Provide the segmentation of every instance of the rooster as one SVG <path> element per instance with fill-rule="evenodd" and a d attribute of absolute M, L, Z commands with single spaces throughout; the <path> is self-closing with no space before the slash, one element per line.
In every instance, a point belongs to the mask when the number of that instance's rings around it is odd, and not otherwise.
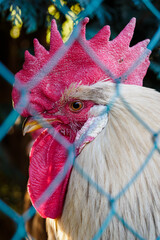
<path fill-rule="evenodd" d="M 23 134 L 36 131 L 38 136 L 33 144 L 30 155 L 28 190 L 33 205 L 41 216 L 46 219 L 46 227 L 49 239 L 66 240 L 83 240 L 98 239 L 98 232 L 101 227 L 100 239 L 123 240 L 130 240 L 139 238 L 152 240 L 157 238 L 160 234 L 160 168 L 158 140 L 160 117 L 160 94 L 154 90 L 142 86 L 143 78 L 148 68 L 150 51 L 146 48 L 150 40 L 145 40 L 131 47 L 129 45 L 132 38 L 135 26 L 135 18 L 133 18 L 117 37 L 109 42 L 110 32 L 109 26 L 105 26 L 99 33 L 89 40 L 85 40 L 85 27 L 89 18 L 85 18 L 82 23 L 79 36 L 64 54 L 64 55 L 57 63 L 35 86 L 33 81 L 28 93 L 28 104 L 22 107 L 18 103 L 21 98 L 21 92 L 18 84 L 27 85 L 34 77 L 57 52 L 64 45 L 57 29 L 55 21 L 52 20 L 50 50 L 45 50 L 38 41 L 34 39 L 35 51 L 34 57 L 26 50 L 24 68 L 16 74 L 16 80 L 12 94 L 15 108 L 27 119 L 24 127 Z M 141 60 L 135 69 L 120 83 L 116 84 L 110 73 L 114 73 L 117 79 L 124 75 L 133 64 L 145 51 L 146 57 Z M 86 45 L 101 61 L 102 65 L 107 67 L 108 71 L 100 68 L 84 49 Z M 58 179 L 59 175 L 63 176 L 57 186 L 51 184 Z M 75 158 L 68 158 L 68 153 L 73 156 L 73 152 L 68 149 L 75 149 Z M 110 220 L 104 228 L 105 220 L 110 214 Z M 142 166 L 142 172 L 138 171 Z M 42 194 L 47 191 L 48 195 Z"/>

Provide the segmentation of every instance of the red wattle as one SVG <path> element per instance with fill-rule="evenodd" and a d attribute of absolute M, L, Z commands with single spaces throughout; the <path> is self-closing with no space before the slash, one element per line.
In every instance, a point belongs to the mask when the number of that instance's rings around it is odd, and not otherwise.
<path fill-rule="evenodd" d="M 29 178 L 28 185 L 28 189 L 32 203 L 41 216 L 45 218 L 47 217 L 55 219 L 61 216 L 68 183 L 72 167 L 70 166 L 65 177 L 61 182 L 57 188 L 51 192 L 50 196 L 43 202 L 41 202 L 41 198 L 43 194 L 53 181 L 61 170 L 62 170 L 67 160 L 67 152 L 65 148 L 60 144 L 45 130 L 40 135 L 36 140 L 33 145 L 30 156 Z"/>

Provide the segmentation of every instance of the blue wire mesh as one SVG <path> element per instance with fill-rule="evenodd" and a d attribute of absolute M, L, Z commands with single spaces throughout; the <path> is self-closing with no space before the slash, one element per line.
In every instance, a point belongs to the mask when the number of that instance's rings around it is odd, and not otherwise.
<path fill-rule="evenodd" d="M 102 195 L 106 197 L 110 204 L 110 210 L 98 231 L 91 240 L 99 240 L 110 223 L 113 217 L 116 217 L 137 239 L 144 240 L 144 238 L 137 232 L 120 216 L 116 210 L 116 203 L 136 180 L 142 172 L 150 160 L 156 149 L 159 153 L 158 144 L 157 144 L 159 132 L 155 133 L 134 111 L 130 105 L 125 100 L 121 94 L 118 83 L 128 76 L 141 62 L 146 56 L 148 52 L 148 49 L 153 50 L 160 39 L 160 13 L 149 0 L 141 0 L 157 20 L 158 25 L 157 30 L 152 38 L 148 47 L 127 71 L 122 75 L 120 79 L 116 79 L 116 76 L 106 68 L 89 46 L 83 43 L 82 40 L 78 40 L 81 45 L 96 64 L 112 78 L 117 82 L 116 85 L 115 93 L 110 102 L 106 107 L 105 112 L 109 112 L 113 105 L 117 97 L 119 97 L 124 105 L 133 115 L 153 136 L 153 146 L 150 150 L 143 163 L 136 173 L 114 198 L 107 192 L 106 192 L 83 170 L 75 160 L 75 145 L 68 142 L 64 137 L 59 134 L 54 134 L 55 130 L 46 122 L 43 127 L 48 128 L 49 133 L 54 136 L 54 138 L 68 150 L 68 157 L 64 167 L 41 196 L 35 204 L 38 208 L 50 195 L 52 195 L 56 188 L 65 177 L 68 171 L 72 165 L 83 177 L 87 181 Z M 33 77 L 29 83 L 26 83 L 25 88 L 19 83 L 15 86 L 22 92 L 17 108 L 21 112 L 28 102 L 27 91 L 37 85 L 51 70 L 60 60 L 78 36 L 80 29 L 80 22 L 84 17 L 89 16 L 101 5 L 102 1 L 92 0 L 81 13 L 74 17 L 70 15 L 74 22 L 75 26 L 74 30 L 66 45 L 63 45 L 39 72 Z M 28 236 L 25 227 L 26 222 L 33 217 L 36 212 L 32 206 L 22 215 L 20 215 L 0 199 L 0 210 L 17 224 L 17 229 L 11 240 L 19 240 Z M 15 110 L 12 110 L 0 127 L 0 142 L 3 139 L 9 130 L 14 124 L 19 115 Z M 11 84 L 14 82 L 14 76 L 0 61 L 0 74 L 5 80 Z M 54 1 L 54 3 L 59 10 L 64 14 L 70 14 L 70 9 L 66 5 L 62 5 L 60 1 L 58 0 Z M 159 235 L 156 240 L 160 239 Z"/>

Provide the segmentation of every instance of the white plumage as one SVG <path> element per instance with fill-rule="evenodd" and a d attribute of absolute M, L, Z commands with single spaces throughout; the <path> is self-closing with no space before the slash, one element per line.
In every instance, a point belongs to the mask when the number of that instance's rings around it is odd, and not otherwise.
<path fill-rule="evenodd" d="M 93 180 L 103 189 L 113 197 L 116 197 L 119 193 L 137 172 L 153 148 L 154 142 L 153 134 L 146 129 L 128 110 L 122 101 L 120 97 L 117 97 L 111 109 L 108 114 L 108 121 L 105 127 L 94 140 L 85 146 L 76 160 L 79 165 L 88 175 Z M 92 239 L 103 223 L 110 210 L 110 205 L 108 199 L 100 193 L 80 174 L 73 168 L 70 179 L 66 198 L 63 213 L 60 219 L 53 220 L 47 219 L 48 240 L 53 240 L 53 233 L 56 240 L 88 240 Z M 131 227 L 142 237 L 149 240 L 156 239 L 160 234 L 160 157 L 158 151 L 155 150 L 148 164 L 137 178 L 121 197 L 116 202 L 116 211 L 126 222 Z M 135 112 L 150 128 L 155 133 L 159 131 L 160 127 L 160 94 L 154 90 L 142 87 L 131 85 L 119 85 L 120 94 Z M 107 82 L 99 82 L 90 86 L 80 86 L 73 94 L 74 99 L 91 100 L 100 106 L 109 104 L 115 92 L 115 85 Z M 105 240 L 131 240 L 137 238 L 114 216 L 103 233 L 100 239 Z"/>

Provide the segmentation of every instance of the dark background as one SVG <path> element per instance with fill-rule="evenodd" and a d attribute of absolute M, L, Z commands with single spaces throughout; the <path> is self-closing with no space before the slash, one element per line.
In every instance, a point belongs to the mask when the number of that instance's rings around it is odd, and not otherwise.
<path fill-rule="evenodd" d="M 66 22 L 66 18 L 57 7 L 51 15 L 48 11 L 48 6 L 53 5 L 52 1 L 33 0 L 27 1 L 9 1 L 3 0 L 0 5 L 0 61 L 14 74 L 21 69 L 24 61 L 24 53 L 27 48 L 33 55 L 33 39 L 37 38 L 44 47 L 49 48 L 49 44 L 46 43 L 46 32 L 50 27 L 50 22 L 52 18 L 56 18 L 59 30 L 64 38 L 66 37 L 62 27 L 62 23 Z M 22 214 L 24 210 L 24 195 L 26 191 L 26 187 L 28 176 L 28 150 L 31 139 L 28 135 L 24 137 L 22 135 L 22 127 L 23 119 L 19 118 L 0 144 L 0 197 L 3 201 L 20 214 Z M 87 38 L 89 39 L 105 25 L 110 25 L 112 34 L 110 39 L 113 39 L 124 27 L 132 17 L 136 17 L 137 21 L 135 32 L 131 45 L 148 38 L 152 38 L 158 27 L 158 22 L 156 18 L 145 6 L 140 0 L 113 0 L 103 1 L 103 2 L 90 16 L 90 21 L 87 25 Z M 144 80 L 144 86 L 150 87 L 160 91 L 160 42 L 154 49 L 150 57 L 151 65 Z M 0 124 L 4 121 L 12 109 L 12 101 L 11 96 L 12 86 L 4 79 L 0 76 Z M 0 239 L 10 239 L 13 235 L 15 227 L 13 221 L 0 212 Z M 86 8 L 91 1 L 84 1 L 66 1 L 66 5 L 73 10 L 76 14 L 80 11 Z M 16 14 L 20 14 L 21 18 L 20 23 L 24 22 L 21 28 L 20 35 L 18 38 L 11 37 L 10 32 L 18 21 Z M 160 7 L 159 0 L 151 1 L 160 12 Z M 14 8 L 16 12 L 13 13 Z"/>

